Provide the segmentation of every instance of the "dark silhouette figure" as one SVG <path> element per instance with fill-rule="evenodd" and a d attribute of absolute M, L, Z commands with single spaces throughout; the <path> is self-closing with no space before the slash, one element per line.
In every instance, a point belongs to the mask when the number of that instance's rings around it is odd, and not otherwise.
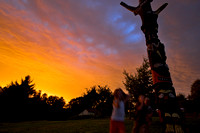
<path fill-rule="evenodd" d="M 151 118 L 153 114 L 153 113 L 152 109 L 150 105 L 150 101 L 149 98 L 144 96 L 145 95 L 140 95 L 138 99 L 138 101 L 136 105 L 136 114 L 135 121 L 132 133 L 149 133 L 149 127 L 151 123 Z"/>

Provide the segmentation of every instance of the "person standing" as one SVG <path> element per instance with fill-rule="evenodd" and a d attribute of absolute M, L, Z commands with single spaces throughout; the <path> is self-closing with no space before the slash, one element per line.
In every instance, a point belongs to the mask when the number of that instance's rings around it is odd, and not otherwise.
<path fill-rule="evenodd" d="M 152 109 L 150 105 L 149 104 L 150 101 L 149 98 L 145 97 L 144 95 L 140 95 L 138 99 L 138 101 L 136 105 L 136 114 L 134 126 L 132 132 L 133 133 L 148 133 L 149 131 L 149 126 L 151 123 L 151 119 L 153 112 L 152 114 Z"/>
<path fill-rule="evenodd" d="M 122 89 L 120 88 L 119 88 L 114 91 L 114 92 L 113 109 L 110 122 L 110 126 L 109 133 L 125 133 L 125 127 L 124 123 L 125 113 L 125 104 L 128 100 L 130 96 L 124 93 Z"/>
<path fill-rule="evenodd" d="M 150 99 L 147 97 L 145 97 L 144 102 L 146 116 L 145 119 L 146 120 L 145 124 L 146 122 L 145 127 L 145 133 L 148 133 L 149 131 L 149 126 L 151 125 L 152 121 L 153 110 L 151 106 L 150 105 Z"/>

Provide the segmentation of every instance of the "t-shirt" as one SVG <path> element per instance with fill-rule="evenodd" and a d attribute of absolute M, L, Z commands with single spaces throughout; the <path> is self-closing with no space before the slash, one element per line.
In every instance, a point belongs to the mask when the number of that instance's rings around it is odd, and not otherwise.
<path fill-rule="evenodd" d="M 125 110 L 124 103 L 123 101 L 119 101 L 119 107 L 118 108 L 113 105 L 113 109 L 111 117 L 111 120 L 122 121 L 124 121 L 125 114 Z"/>

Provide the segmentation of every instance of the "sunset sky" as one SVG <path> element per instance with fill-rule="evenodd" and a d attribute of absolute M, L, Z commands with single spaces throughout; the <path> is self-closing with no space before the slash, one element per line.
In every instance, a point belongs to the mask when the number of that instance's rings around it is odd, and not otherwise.
<path fill-rule="evenodd" d="M 120 5 L 121 0 L 0 0 L 0 86 L 3 87 L 11 83 L 11 81 L 19 81 L 29 74 L 35 85 L 35 90 L 41 90 L 49 95 L 63 96 L 67 103 L 72 98 L 81 96 L 85 92 L 85 88 L 89 88 L 95 85 L 107 85 L 112 90 L 118 87 L 124 88 L 122 81 L 124 81 L 123 71 L 125 70 L 130 73 L 134 74 L 143 61 L 143 57 L 147 57 L 144 35 L 140 29 L 141 23 L 140 17 L 133 14 Z M 200 77 L 200 12 L 199 14 L 200 0 L 154 0 L 152 4 L 153 11 L 166 2 L 169 4 L 160 14 L 158 20 L 159 28 L 158 36 L 162 43 L 164 43 L 167 57 L 167 63 L 169 67 L 174 86 L 177 94 L 182 93 L 186 95 L 190 94 L 190 90 L 191 84 Z M 138 6 L 138 0 L 122 0 L 126 3 L 134 6 Z"/>

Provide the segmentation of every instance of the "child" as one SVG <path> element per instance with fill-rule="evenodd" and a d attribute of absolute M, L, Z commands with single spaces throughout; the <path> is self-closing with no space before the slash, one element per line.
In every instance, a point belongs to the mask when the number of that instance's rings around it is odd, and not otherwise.
<path fill-rule="evenodd" d="M 121 88 L 119 88 L 114 91 L 114 92 L 113 109 L 111 117 L 110 126 L 110 133 L 125 133 L 124 116 L 125 118 L 125 104 L 128 99 L 129 99 L 129 95 L 125 94 Z"/>
<path fill-rule="evenodd" d="M 151 125 L 152 121 L 153 110 L 152 109 L 150 105 L 150 99 L 147 97 L 146 96 L 144 100 L 144 104 L 146 111 L 146 126 L 145 133 L 148 133 L 149 131 L 149 126 Z"/>
<path fill-rule="evenodd" d="M 149 127 L 151 123 L 151 118 L 153 113 L 152 110 L 151 106 L 150 105 L 149 106 L 150 102 L 149 98 L 145 97 L 144 95 L 140 95 L 138 99 L 138 101 L 136 105 L 136 115 L 134 127 L 132 133 L 148 133 L 149 131 Z"/>

